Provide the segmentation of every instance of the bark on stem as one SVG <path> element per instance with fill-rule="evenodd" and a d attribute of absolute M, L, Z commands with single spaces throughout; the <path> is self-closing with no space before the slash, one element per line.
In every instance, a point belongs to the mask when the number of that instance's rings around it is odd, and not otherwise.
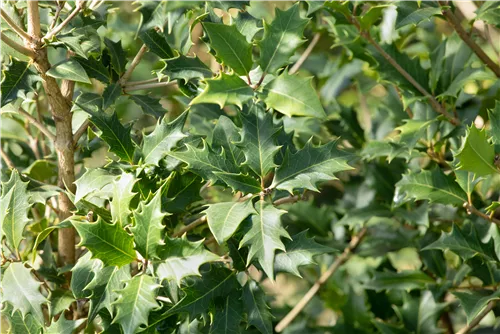
<path fill-rule="evenodd" d="M 55 141 L 56 137 L 52 132 L 45 127 L 45 125 L 40 122 L 30 114 L 20 107 L 17 112 L 22 115 L 31 123 L 36 127 L 38 128 L 40 132 L 42 132 L 49 140 L 54 141 Z"/>
<path fill-rule="evenodd" d="M 0 8 L 0 14 L 1 16 L 10 27 L 22 38 L 29 41 L 32 39 L 30 35 L 18 26 L 7 14 L 4 10 Z"/>
<path fill-rule="evenodd" d="M 35 58 L 35 53 L 31 50 L 19 44 L 2 33 L 0 36 L 2 42 L 9 46 L 15 50 L 31 58 Z"/>
<path fill-rule="evenodd" d="M 147 47 L 144 43 L 134 58 L 130 66 L 119 81 L 120 85 L 124 86 L 129 79 L 132 73 L 136 67 L 140 62 L 143 56 L 146 52 L 147 51 Z"/>
<path fill-rule="evenodd" d="M 484 310 L 468 325 L 456 333 L 457 334 L 465 334 L 470 332 L 473 328 L 477 326 L 484 317 L 492 310 L 496 303 L 496 301 L 490 301 Z"/>

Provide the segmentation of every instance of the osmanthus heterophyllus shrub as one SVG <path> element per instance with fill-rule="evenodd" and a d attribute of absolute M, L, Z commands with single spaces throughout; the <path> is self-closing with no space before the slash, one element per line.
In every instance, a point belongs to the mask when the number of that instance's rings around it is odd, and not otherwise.
<path fill-rule="evenodd" d="M 2 326 L 12 333 L 140 333 L 236 333 L 240 332 L 355 333 L 466 333 L 480 326 L 492 328 L 497 325 L 500 273 L 499 190 L 500 112 L 498 51 L 500 5 L 495 2 L 476 3 L 426 2 L 296 2 L 194 1 L 120 2 L 91 1 L 2 1 L 2 136 L 1 140 L 2 176 L 0 219 L 2 226 Z"/>

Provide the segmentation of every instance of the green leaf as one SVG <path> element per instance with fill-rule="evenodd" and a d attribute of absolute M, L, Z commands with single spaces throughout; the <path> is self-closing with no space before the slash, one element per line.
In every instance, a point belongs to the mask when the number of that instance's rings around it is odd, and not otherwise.
<path fill-rule="evenodd" d="M 133 174 L 129 173 L 124 173 L 117 179 L 113 180 L 113 198 L 110 203 L 110 207 L 112 219 L 112 222 L 117 222 L 121 226 L 127 226 L 129 223 L 130 219 L 129 219 L 131 212 L 129 208 L 132 200 L 137 193 L 132 192 L 136 180 Z"/>
<path fill-rule="evenodd" d="M 363 30 L 367 30 L 375 24 L 382 16 L 383 12 L 389 5 L 385 4 L 383 5 L 377 5 L 369 7 L 368 11 L 363 11 L 363 14 L 359 17 L 359 21 L 360 25 Z"/>
<path fill-rule="evenodd" d="M 233 173 L 219 172 L 212 172 L 216 177 L 233 189 L 234 192 L 239 191 L 245 194 L 256 194 L 262 191 L 261 185 L 259 181 L 253 177 L 247 174 L 238 173 L 240 174 Z"/>
<path fill-rule="evenodd" d="M 134 277 L 128 281 L 126 287 L 117 291 L 118 298 L 112 305 L 115 309 L 117 311 L 112 323 L 119 323 L 124 333 L 125 334 L 130 334 L 137 333 L 141 325 L 147 325 L 150 311 L 160 307 L 160 306 L 156 300 L 156 290 L 161 286 L 156 283 L 154 277 L 143 274 Z"/>
<path fill-rule="evenodd" d="M 64 316 L 60 316 L 58 320 L 57 321 L 53 320 L 53 321 L 49 327 L 44 332 L 44 333 L 51 334 L 55 334 L 66 333 L 70 334 L 74 332 L 82 323 L 86 321 L 86 319 L 71 320 L 67 320 Z"/>
<path fill-rule="evenodd" d="M 190 276 L 200 276 L 199 268 L 202 264 L 220 260 L 219 256 L 205 249 L 203 244 L 203 240 L 195 242 L 191 242 L 186 239 L 186 235 L 184 235 L 180 238 L 165 238 L 165 244 L 160 246 L 157 251 L 158 255 L 161 260 L 157 262 L 156 273 L 160 280 L 174 280 L 179 287 L 183 278 Z"/>
<path fill-rule="evenodd" d="M 425 291 L 418 300 L 417 298 L 406 297 L 402 307 L 397 307 L 396 312 L 403 322 L 406 330 L 416 334 L 438 334 L 442 333 L 442 329 L 436 326 L 439 316 L 447 305 L 446 303 L 437 303 L 434 299 L 433 294 L 429 291 Z"/>
<path fill-rule="evenodd" d="M 144 138 L 142 150 L 144 161 L 147 164 L 158 165 L 158 162 L 166 156 L 172 149 L 176 147 L 177 143 L 187 135 L 182 132 L 189 111 L 186 111 L 178 117 L 172 122 L 168 123 L 165 117 L 158 123 L 153 132 L 145 136 Z"/>
<path fill-rule="evenodd" d="M 444 250 L 449 249 L 465 260 L 471 259 L 477 255 L 484 259 L 498 261 L 495 251 L 494 243 L 491 238 L 487 243 L 483 243 L 476 230 L 476 227 L 471 223 L 467 223 L 461 229 L 458 225 L 454 224 L 450 233 L 443 233 L 439 239 L 423 248 L 423 250 L 434 249 Z"/>
<path fill-rule="evenodd" d="M 310 139 L 303 148 L 295 153 L 292 153 L 288 150 L 281 166 L 277 168 L 271 188 L 286 190 L 292 194 L 294 189 L 308 189 L 314 191 L 318 191 L 316 185 L 320 182 L 338 179 L 334 175 L 334 173 L 353 169 L 347 164 L 347 160 L 352 156 L 348 153 L 340 150 L 336 148 L 336 140 L 322 146 L 314 147 Z"/>
<path fill-rule="evenodd" d="M 164 227 L 162 224 L 163 218 L 168 215 L 161 212 L 161 187 L 152 199 L 146 204 L 143 202 L 140 203 L 140 211 L 135 209 L 134 214 L 135 225 L 130 229 L 134 236 L 134 240 L 136 249 L 146 260 L 158 257 L 157 252 L 157 248 L 159 247 Z"/>
<path fill-rule="evenodd" d="M 85 58 L 83 59 L 88 59 L 88 57 L 85 51 L 83 50 L 82 45 L 82 40 L 86 36 L 82 35 L 68 35 L 64 36 L 57 36 L 57 40 L 59 41 L 70 50 L 80 57 Z M 59 43 L 49 43 L 52 44 L 61 44 Z"/>
<path fill-rule="evenodd" d="M 243 153 L 241 149 L 235 145 L 241 138 L 239 130 L 231 120 L 231 119 L 223 115 L 219 117 L 219 118 L 215 127 L 213 131 L 212 140 L 212 148 L 221 152 L 223 151 L 227 158 L 229 159 L 237 166 L 243 163 L 244 159 Z"/>
<path fill-rule="evenodd" d="M 410 199 L 419 200 L 429 200 L 430 203 L 437 203 L 461 206 L 467 201 L 467 195 L 460 187 L 451 175 L 446 175 L 439 169 L 434 169 L 430 171 L 424 170 L 419 173 L 414 173 L 410 172 L 404 175 L 400 181 L 396 184 L 396 191 L 394 197 L 394 202 L 398 205 Z"/>
<path fill-rule="evenodd" d="M 240 33 L 245 37 L 247 42 L 252 43 L 254 35 L 262 29 L 262 28 L 257 25 L 261 22 L 254 17 L 246 11 L 240 11 L 235 19 L 234 17 L 234 23 Z"/>
<path fill-rule="evenodd" d="M 125 67 L 127 63 L 126 54 L 121 45 L 121 41 L 115 42 L 107 38 L 104 38 L 104 42 L 109 52 L 111 59 L 111 63 L 114 69 L 117 73 L 121 75 L 125 72 Z"/>
<path fill-rule="evenodd" d="M 120 84 L 116 83 L 114 83 L 109 85 L 104 89 L 103 94 L 103 110 L 107 109 L 114 104 L 116 100 L 120 97 L 122 92 Z"/>
<path fill-rule="evenodd" d="M 110 115 L 108 115 L 102 111 L 94 112 L 86 111 L 91 115 L 90 119 L 93 124 L 101 131 L 100 138 L 104 140 L 109 145 L 110 151 L 116 154 L 119 158 L 131 163 L 133 163 L 133 155 L 135 148 L 130 134 L 131 126 L 125 127 L 121 124 L 115 111 Z"/>
<path fill-rule="evenodd" d="M 52 66 L 45 74 L 54 78 L 67 80 L 91 84 L 91 82 L 85 70 L 77 60 L 69 58 Z"/>
<path fill-rule="evenodd" d="M 40 79 L 30 68 L 31 64 L 30 63 L 16 60 L 12 58 L 10 64 L 6 69 L 2 71 L 2 75 L 3 79 L 1 83 L 1 107 L 9 103 L 14 101 L 19 97 L 24 97 L 26 93 L 32 91 L 36 82 Z"/>
<path fill-rule="evenodd" d="M 220 245 L 229 239 L 236 231 L 244 219 L 255 212 L 251 199 L 244 202 L 231 202 L 211 204 L 205 212 L 209 227 L 217 242 Z"/>
<path fill-rule="evenodd" d="M 475 174 L 473 173 L 462 170 L 456 170 L 455 172 L 456 180 L 457 182 L 460 186 L 466 193 L 469 197 L 471 196 L 474 190 L 474 189 L 479 182 L 483 180 L 483 178 L 481 177 L 475 177 Z"/>
<path fill-rule="evenodd" d="M 477 129 L 473 124 L 472 126 L 468 128 L 466 136 L 462 141 L 462 145 L 459 151 L 454 155 L 459 160 L 458 169 L 475 173 L 476 176 L 483 176 L 499 172 L 494 164 L 495 153 L 494 146 L 489 142 L 486 131 Z"/>
<path fill-rule="evenodd" d="M 151 97 L 146 95 L 128 95 L 135 103 L 141 107 L 144 113 L 151 115 L 158 118 L 164 116 L 165 116 L 166 110 L 160 103 L 160 99 Z"/>
<path fill-rule="evenodd" d="M 416 9 L 411 8 L 412 10 L 408 12 L 401 13 L 400 7 L 398 10 L 398 15 L 396 25 L 395 29 L 399 29 L 407 25 L 417 25 L 421 22 L 425 20 L 430 20 L 434 16 L 442 14 L 440 7 L 424 7 L 414 10 Z M 413 2 L 413 4 L 409 4 L 410 6 L 418 4 Z M 399 14 L 404 14 L 400 16 Z"/>
<path fill-rule="evenodd" d="M 268 108 L 272 108 L 289 117 L 296 116 L 307 116 L 320 118 L 324 118 L 326 115 L 316 92 L 312 86 L 312 77 L 306 78 L 300 77 L 296 75 L 290 75 L 287 70 L 263 87 L 262 91 L 259 95 L 266 104 Z"/>
<path fill-rule="evenodd" d="M 80 245 L 88 248 L 92 253 L 92 257 L 102 260 L 105 266 L 113 266 L 111 265 L 122 266 L 128 264 L 135 260 L 136 256 L 133 245 L 133 237 L 126 232 L 118 223 L 112 224 L 106 223 L 99 217 L 96 223 L 72 222 L 81 238 Z"/>
<path fill-rule="evenodd" d="M 315 263 L 313 259 L 314 256 L 333 252 L 334 249 L 322 245 L 315 242 L 313 238 L 307 238 L 307 231 L 303 231 L 291 237 L 291 240 L 286 240 L 284 241 L 286 251 L 276 254 L 274 266 L 275 272 L 288 272 L 302 278 L 298 267 Z"/>
<path fill-rule="evenodd" d="M 488 110 L 488 117 L 490 121 L 491 129 L 491 133 L 492 139 L 494 144 L 499 145 L 500 145 L 500 102 L 498 99 L 495 103 L 495 108 L 491 109 Z"/>
<path fill-rule="evenodd" d="M 484 70 L 480 68 L 467 67 L 460 72 L 453 80 L 444 92 L 437 97 L 452 97 L 456 98 L 461 90 L 462 92 L 467 83 L 476 81 L 481 80 L 481 81 L 490 80 L 497 80 L 495 75 L 489 71 Z"/>
<path fill-rule="evenodd" d="M 386 290 L 406 290 L 408 291 L 416 289 L 422 290 L 429 284 L 435 283 L 434 279 L 420 271 L 403 271 L 401 272 L 375 272 L 371 280 L 367 282 L 364 286 L 367 289 L 372 289 L 377 291 Z"/>
<path fill-rule="evenodd" d="M 259 200 L 255 205 L 257 214 L 251 216 L 251 224 L 240 243 L 239 248 L 246 246 L 250 247 L 247 259 L 247 267 L 252 260 L 256 258 L 266 274 L 272 281 L 274 278 L 274 265 L 275 251 L 280 250 L 285 251 L 285 247 L 280 237 L 290 238 L 289 233 L 281 226 L 281 217 L 286 211 L 277 209 L 271 204 L 267 203 L 263 200 Z"/>
<path fill-rule="evenodd" d="M 272 113 L 266 112 L 260 104 L 252 104 L 247 108 L 246 106 L 240 116 L 242 124 L 241 140 L 238 144 L 244 154 L 246 159 L 244 164 L 249 166 L 252 171 L 262 179 L 274 168 L 277 166 L 274 162 L 274 158 L 280 148 L 276 143 L 276 137 L 280 128 L 274 125 Z"/>
<path fill-rule="evenodd" d="M 470 324 L 481 312 L 487 305 L 490 301 L 500 299 L 500 291 L 493 292 L 493 293 L 485 291 L 461 292 L 456 291 L 452 292 L 460 301 L 460 305 L 464 310 L 466 314 L 467 318 L 467 323 Z"/>
<path fill-rule="evenodd" d="M 92 55 L 86 59 L 78 57 L 73 58 L 83 67 L 89 78 L 94 78 L 104 83 L 110 83 L 109 77 L 109 73 L 107 69 L 103 64 L 102 61 L 95 59 Z"/>
<path fill-rule="evenodd" d="M 31 313 L 27 313 L 24 317 L 20 311 L 13 312 L 13 307 L 6 303 L 2 311 L 2 317 L 6 317 L 9 321 L 10 326 L 9 333 L 16 334 L 40 334 L 42 331 L 42 326 L 35 318 Z"/>
<path fill-rule="evenodd" d="M 207 33 L 210 40 L 210 47 L 216 51 L 216 57 L 220 59 L 224 65 L 231 67 L 236 73 L 243 76 L 249 73 L 253 64 L 252 57 L 252 46 L 239 31 L 235 25 L 229 25 L 205 22 L 207 23 L 203 23 L 203 27 Z"/>
<path fill-rule="evenodd" d="M 304 43 L 303 34 L 304 29 L 310 19 L 304 19 L 300 17 L 299 3 L 297 3 L 284 12 L 276 7 L 275 12 L 275 17 L 270 25 L 264 23 L 264 36 L 262 40 L 257 43 L 261 51 L 259 64 L 264 73 L 273 73 L 280 68 L 288 63 L 289 59 L 300 45 Z"/>
<path fill-rule="evenodd" d="M 85 289 L 95 276 L 102 268 L 102 264 L 99 260 L 90 258 L 92 254 L 90 252 L 86 252 L 85 255 L 81 256 L 71 270 L 72 273 L 71 278 L 71 290 L 75 298 L 78 299 L 86 298 L 90 295 Z"/>
<path fill-rule="evenodd" d="M 20 177 L 18 171 L 14 168 L 8 182 L 2 184 L 2 193 L 0 199 L 0 225 L 1 229 L 0 240 L 5 236 L 7 244 L 9 245 L 14 252 L 18 253 L 20 242 L 24 239 L 23 234 L 25 227 L 29 223 L 28 212 L 32 204 L 27 190 L 28 182 L 23 182 Z"/>
<path fill-rule="evenodd" d="M 71 291 L 67 290 L 59 289 L 55 289 L 57 290 L 51 292 L 49 303 L 50 304 L 49 311 L 50 316 L 55 316 L 66 310 L 70 309 L 72 303 L 76 301 L 74 296 Z"/>
<path fill-rule="evenodd" d="M 159 56 L 160 58 L 165 59 L 174 57 L 174 53 L 167 41 L 164 34 L 157 32 L 155 28 L 140 32 L 139 37 L 148 48 L 152 52 Z"/>
<path fill-rule="evenodd" d="M 170 174 L 170 175 L 162 189 L 162 206 L 167 212 L 176 213 L 186 212 L 189 208 L 190 204 L 203 199 L 200 195 L 200 189 L 202 186 L 202 182 L 201 178 L 194 174 L 190 173 L 179 174 L 177 171 Z"/>
<path fill-rule="evenodd" d="M 500 27 L 500 7 L 497 2 L 491 2 L 487 3 L 483 4 L 485 5 L 479 7 L 476 11 L 476 19 L 479 20 L 483 20 L 485 23 L 495 25 L 497 28 Z"/>
<path fill-rule="evenodd" d="M 430 125 L 436 121 L 434 120 L 425 121 L 409 119 L 405 121 L 405 124 L 396 128 L 400 133 L 395 142 L 400 145 L 404 148 L 410 153 L 420 139 L 424 138 L 427 130 Z"/>
<path fill-rule="evenodd" d="M 209 67 L 204 64 L 197 56 L 193 57 L 189 57 L 182 55 L 178 55 L 177 57 L 165 60 L 166 66 L 162 69 L 162 73 L 168 76 L 170 80 L 182 80 L 185 82 L 195 79 L 201 78 L 212 77 L 213 74 Z"/>
<path fill-rule="evenodd" d="M 240 324 L 243 319 L 243 304 L 239 297 L 233 293 L 224 298 L 223 303 L 217 303 L 216 305 L 214 317 L 209 333 L 212 334 L 240 334 Z"/>
<path fill-rule="evenodd" d="M 91 293 L 88 297 L 90 303 L 88 315 L 88 321 L 91 322 L 98 314 L 100 310 L 104 308 L 108 310 L 110 314 L 113 314 L 112 302 L 116 300 L 118 296 L 117 291 L 122 287 L 123 283 L 131 279 L 130 272 L 130 267 L 126 265 L 120 268 L 115 266 L 111 266 L 105 267 L 95 273 L 93 280 L 84 288 Z"/>
<path fill-rule="evenodd" d="M 75 181 L 76 189 L 74 203 L 78 203 L 79 201 L 87 196 L 92 195 L 114 181 L 116 175 L 111 173 L 108 169 L 95 168 L 90 169 L 86 169 L 84 174 Z"/>
<path fill-rule="evenodd" d="M 21 311 L 23 318 L 30 314 L 40 323 L 44 323 L 44 318 L 41 305 L 47 303 L 47 299 L 39 292 L 41 283 L 35 279 L 31 274 L 31 269 L 27 269 L 21 262 L 12 262 L 7 268 L 2 276 L 3 302 L 7 302 L 13 307 L 13 311 Z M 9 293 L 4 292 L 9 291 Z"/>
<path fill-rule="evenodd" d="M 251 87 L 236 74 L 226 74 L 222 71 L 219 77 L 212 79 L 207 79 L 205 80 L 207 84 L 203 92 L 192 100 L 190 104 L 192 105 L 196 104 L 205 103 L 218 104 L 221 109 L 228 105 L 233 104 L 241 108 L 244 103 L 253 97 L 253 91 Z"/>
<path fill-rule="evenodd" d="M 254 326 L 262 333 L 268 334 L 273 334 L 272 323 L 272 315 L 266 303 L 265 299 L 265 295 L 261 289 L 254 280 L 249 280 L 243 288 L 243 294 L 242 298 L 244 303 L 244 306 L 248 315 L 248 326 Z"/>

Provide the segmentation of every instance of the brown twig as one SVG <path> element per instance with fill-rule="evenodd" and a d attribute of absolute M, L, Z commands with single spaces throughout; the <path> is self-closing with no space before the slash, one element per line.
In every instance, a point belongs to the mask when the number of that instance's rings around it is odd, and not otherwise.
<path fill-rule="evenodd" d="M 35 118 L 30 114 L 20 107 L 18 109 L 18 113 L 25 117 L 26 119 L 43 133 L 46 137 L 52 141 L 55 141 L 56 137 L 47 127 L 38 120 Z"/>
<path fill-rule="evenodd" d="M 0 155 L 2 159 L 3 159 L 6 164 L 8 168 L 13 169 L 16 167 L 10 158 L 3 149 L 0 144 Z"/>
<path fill-rule="evenodd" d="M 292 67 L 289 72 L 290 75 L 296 73 L 308 57 L 319 40 L 321 35 L 320 33 L 316 33 L 308 46 L 304 52 L 294 65 Z"/>
<path fill-rule="evenodd" d="M 466 326 L 456 333 L 457 334 L 465 334 L 470 332 L 473 328 L 477 326 L 484 317 L 492 310 L 496 303 L 496 299 L 495 301 L 490 301 L 484 310 Z"/>
<path fill-rule="evenodd" d="M 127 87 L 128 86 L 136 86 L 145 84 L 162 82 L 163 81 L 157 78 L 151 78 L 153 79 L 149 79 L 140 81 L 128 81 L 123 84 L 123 86 Z"/>
<path fill-rule="evenodd" d="M 17 25 L 7 14 L 4 10 L 0 8 L 0 15 L 5 22 L 22 38 L 29 41 L 32 41 L 32 37 L 26 32 Z"/>
<path fill-rule="evenodd" d="M 64 21 L 49 32 L 42 38 L 45 40 L 49 40 L 62 30 L 83 8 L 85 4 L 85 1 L 77 1 L 77 5 L 74 9 Z"/>
<path fill-rule="evenodd" d="M 127 92 L 138 90 L 151 89 L 162 87 L 171 86 L 176 84 L 176 81 L 171 81 L 167 82 L 159 82 L 148 84 L 133 86 L 132 85 L 124 87 L 124 91 Z"/>
<path fill-rule="evenodd" d="M 129 67 L 120 79 L 119 82 L 120 86 L 124 86 L 130 77 L 132 73 L 137 66 L 140 62 L 143 56 L 147 51 L 147 47 L 144 43 L 134 58 Z"/>
<path fill-rule="evenodd" d="M 8 37 L 3 33 L 0 34 L 1 41 L 15 50 L 31 58 L 35 58 L 35 53 L 30 49 L 26 48 L 26 47 L 19 44 Z"/>
<path fill-rule="evenodd" d="M 335 273 L 340 266 L 348 260 L 353 252 L 362 240 L 365 235 L 366 235 L 367 229 L 363 228 L 358 234 L 352 238 L 348 246 L 344 250 L 342 254 L 338 256 L 336 260 L 332 264 L 320 277 L 310 289 L 286 316 L 279 322 L 275 328 L 275 331 L 279 333 L 285 329 L 296 317 L 317 293 L 322 285 Z"/>
<path fill-rule="evenodd" d="M 79 128 L 78 128 L 73 137 L 73 145 L 76 146 L 81 136 L 86 132 L 90 122 L 88 118 L 87 120 L 85 120 Z"/>
<path fill-rule="evenodd" d="M 184 227 L 177 232 L 173 234 L 172 233 L 172 237 L 177 237 L 181 236 L 191 230 L 203 224 L 207 221 L 207 216 L 205 215 L 201 217 L 200 217 L 190 224 Z"/>
<path fill-rule="evenodd" d="M 493 217 L 491 217 L 483 213 L 477 209 L 472 205 L 469 203 L 465 202 L 463 205 L 464 208 L 466 208 L 468 213 L 470 214 L 474 214 L 486 220 L 496 224 L 500 226 L 500 220 L 497 219 Z"/>

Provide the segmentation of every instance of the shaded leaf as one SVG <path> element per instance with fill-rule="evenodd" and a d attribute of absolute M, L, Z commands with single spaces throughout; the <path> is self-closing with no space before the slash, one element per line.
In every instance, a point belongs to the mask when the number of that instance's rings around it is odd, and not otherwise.
<path fill-rule="evenodd" d="M 102 264 L 99 260 L 91 258 L 92 254 L 90 252 L 86 252 L 85 255 L 81 256 L 71 270 L 72 273 L 71 278 L 71 290 L 75 298 L 78 299 L 86 298 L 90 295 L 88 291 L 85 291 L 86 286 L 89 284 L 102 267 Z"/>
<path fill-rule="evenodd" d="M 261 333 L 273 333 L 272 324 L 272 315 L 269 308 L 266 303 L 265 296 L 263 292 L 254 280 L 249 280 L 243 288 L 243 298 L 244 306 L 248 315 L 248 326 L 254 325 Z"/>
<path fill-rule="evenodd" d="M 391 272 L 376 272 L 370 281 L 367 282 L 364 286 L 368 289 L 373 289 L 378 291 L 385 290 L 405 290 L 424 289 L 426 285 L 435 283 L 434 279 L 433 279 L 421 271 L 413 271 Z"/>
<path fill-rule="evenodd" d="M 74 332 L 82 323 L 86 321 L 86 319 L 71 320 L 67 320 L 64 316 L 60 316 L 58 320 L 56 321 L 54 320 L 44 333 L 51 334 L 55 334 L 66 333 L 70 334 Z"/>
<path fill-rule="evenodd" d="M 462 292 L 456 291 L 452 292 L 460 301 L 461 307 L 463 307 L 467 317 L 467 323 L 470 324 L 472 320 L 476 318 L 487 305 L 491 300 L 495 300 L 500 299 L 500 291 L 492 292 L 482 291 Z"/>
<path fill-rule="evenodd" d="M 16 60 L 12 58 L 10 64 L 6 69 L 2 71 L 2 75 L 3 79 L 1 83 L 1 105 L 2 107 L 7 104 L 14 101 L 19 97 L 23 97 L 28 92 L 32 91 L 36 82 L 40 79 L 30 68 L 31 64 L 30 63 Z"/>
<path fill-rule="evenodd" d="M 115 42 L 107 38 L 104 38 L 104 43 L 108 49 L 111 60 L 112 65 L 115 71 L 119 74 L 123 74 L 125 71 L 125 67 L 127 63 L 126 54 L 122 47 L 121 41 Z"/>
<path fill-rule="evenodd" d="M 170 80 L 183 80 L 185 83 L 193 79 L 210 78 L 213 74 L 210 68 L 203 63 L 197 56 L 193 57 L 189 57 L 182 55 L 178 55 L 177 57 L 165 60 L 166 65 L 161 72 L 168 76 Z"/>

